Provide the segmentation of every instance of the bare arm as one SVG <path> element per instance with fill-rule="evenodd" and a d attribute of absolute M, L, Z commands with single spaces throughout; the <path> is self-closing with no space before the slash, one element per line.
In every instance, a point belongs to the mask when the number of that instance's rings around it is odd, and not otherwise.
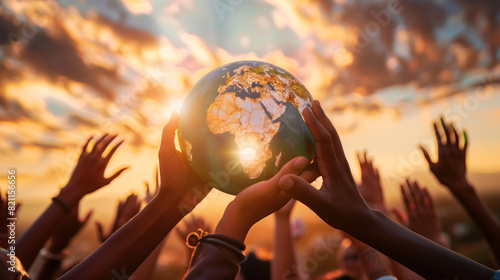
<path fill-rule="evenodd" d="M 316 140 L 317 155 L 319 170 L 323 178 L 323 187 L 318 190 L 298 176 L 290 175 L 283 176 L 279 183 L 279 187 L 296 199 L 302 202 L 310 208 L 332 227 L 343 230 L 352 236 L 411 269 L 427 279 L 455 279 L 453 278 L 488 280 L 493 277 L 494 271 L 447 249 L 395 223 L 381 212 L 368 207 L 358 191 L 345 156 L 339 136 L 333 125 L 323 111 L 318 101 L 313 101 L 312 110 L 307 107 L 304 111 L 304 118 Z"/>
<path fill-rule="evenodd" d="M 59 279 L 107 279 L 130 276 L 152 252 L 178 222 L 189 212 L 207 195 L 211 188 L 195 175 L 182 154 L 175 149 L 174 140 L 175 131 L 178 126 L 178 117 L 175 113 L 164 129 L 159 153 L 160 173 L 161 182 L 159 192 L 145 208 L 104 242 L 94 253 Z"/>
<path fill-rule="evenodd" d="M 467 178 L 466 165 L 466 155 L 468 144 L 467 133 L 462 132 L 463 144 L 461 148 L 461 137 L 452 124 L 448 124 L 441 118 L 440 122 L 441 126 L 434 122 L 434 128 L 438 149 L 438 160 L 434 163 L 431 159 L 427 150 L 420 146 L 431 171 L 442 185 L 447 187 L 451 192 L 463 206 L 476 223 L 489 245 L 492 256 L 498 268 L 500 260 L 500 222 L 497 220 L 492 212 L 480 198 L 474 187 Z M 439 128 L 445 133 L 444 142 Z"/>
<path fill-rule="evenodd" d="M 16 243 L 16 252 L 18 257 L 22 262 L 25 268 L 29 269 L 36 257 L 38 253 L 62 218 L 76 206 L 85 195 L 107 185 L 122 173 L 126 168 L 121 169 L 108 178 L 104 177 L 105 168 L 114 153 L 123 141 L 114 146 L 109 152 L 107 156 L 103 157 L 103 154 L 112 141 L 116 138 L 116 135 L 112 136 L 106 134 L 95 142 L 91 151 L 86 150 L 92 138 L 89 138 L 83 148 L 80 157 L 71 177 L 66 186 L 62 188 L 57 198 L 59 202 L 54 201 L 46 210 L 24 234 L 20 238 Z"/>
<path fill-rule="evenodd" d="M 290 221 L 290 215 L 296 200 L 290 200 L 283 208 L 277 211 L 274 216 L 275 216 L 274 255 L 273 261 L 271 265 L 271 280 L 292 279 L 300 279 L 297 270 L 295 251 L 295 244 L 292 237 Z"/>

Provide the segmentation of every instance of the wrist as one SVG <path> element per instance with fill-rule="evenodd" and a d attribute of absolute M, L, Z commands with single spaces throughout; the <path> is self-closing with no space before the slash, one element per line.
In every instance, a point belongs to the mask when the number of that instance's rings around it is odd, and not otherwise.
<path fill-rule="evenodd" d="M 243 219 L 244 215 L 240 215 L 240 212 L 237 204 L 233 201 L 228 204 L 224 213 L 215 230 L 215 234 L 222 234 L 230 237 L 242 242 L 244 241 L 248 232 L 251 227 L 250 223 Z"/>
<path fill-rule="evenodd" d="M 75 207 L 83 197 L 84 195 L 79 194 L 73 189 L 67 185 L 61 189 L 59 193 L 56 197 L 57 197 L 65 203 L 71 208 Z"/>
<path fill-rule="evenodd" d="M 447 186 L 455 197 L 460 200 L 474 199 L 478 199 L 478 195 L 474 187 L 466 180 L 461 182 L 460 182 L 450 186 L 450 185 Z"/>

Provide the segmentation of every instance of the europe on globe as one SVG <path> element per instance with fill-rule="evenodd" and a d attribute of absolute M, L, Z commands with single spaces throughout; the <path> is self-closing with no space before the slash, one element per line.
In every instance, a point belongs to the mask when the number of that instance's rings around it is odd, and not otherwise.
<path fill-rule="evenodd" d="M 272 178 L 286 162 L 295 157 L 302 156 L 311 161 L 315 153 L 315 144 L 312 134 L 303 120 L 302 113 L 312 100 L 311 95 L 300 81 L 290 73 L 270 63 L 254 61 L 241 61 L 228 64 L 215 69 L 198 81 L 188 94 L 181 107 L 178 138 L 181 149 L 197 175 L 212 186 L 229 194 L 236 194 L 252 184 Z"/>

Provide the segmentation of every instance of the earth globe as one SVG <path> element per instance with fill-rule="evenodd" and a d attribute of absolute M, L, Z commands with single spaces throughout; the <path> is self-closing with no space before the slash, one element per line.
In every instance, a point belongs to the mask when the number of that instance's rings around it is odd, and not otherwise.
<path fill-rule="evenodd" d="M 277 173 L 284 164 L 294 157 L 302 156 L 311 161 L 315 153 L 315 141 L 302 116 L 303 110 L 311 104 L 312 98 L 310 94 L 301 82 L 291 74 L 283 69 L 272 64 L 258 61 L 238 61 L 216 68 L 201 78 L 189 92 L 181 107 L 178 138 L 181 150 L 197 175 L 210 185 L 224 192 L 235 195 L 252 184 L 268 179 Z"/>

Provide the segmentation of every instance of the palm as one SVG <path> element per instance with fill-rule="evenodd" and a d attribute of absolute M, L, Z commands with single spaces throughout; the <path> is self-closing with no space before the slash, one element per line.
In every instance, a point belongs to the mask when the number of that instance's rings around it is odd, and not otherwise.
<path fill-rule="evenodd" d="M 206 196 L 211 189 L 208 185 L 195 174 L 183 154 L 176 150 L 174 142 L 175 132 L 178 127 L 178 114 L 173 114 L 171 119 L 163 130 L 162 141 L 159 153 L 160 185 L 160 189 L 159 193 L 166 196 L 175 201 L 180 201 L 180 207 L 189 212 Z"/>

